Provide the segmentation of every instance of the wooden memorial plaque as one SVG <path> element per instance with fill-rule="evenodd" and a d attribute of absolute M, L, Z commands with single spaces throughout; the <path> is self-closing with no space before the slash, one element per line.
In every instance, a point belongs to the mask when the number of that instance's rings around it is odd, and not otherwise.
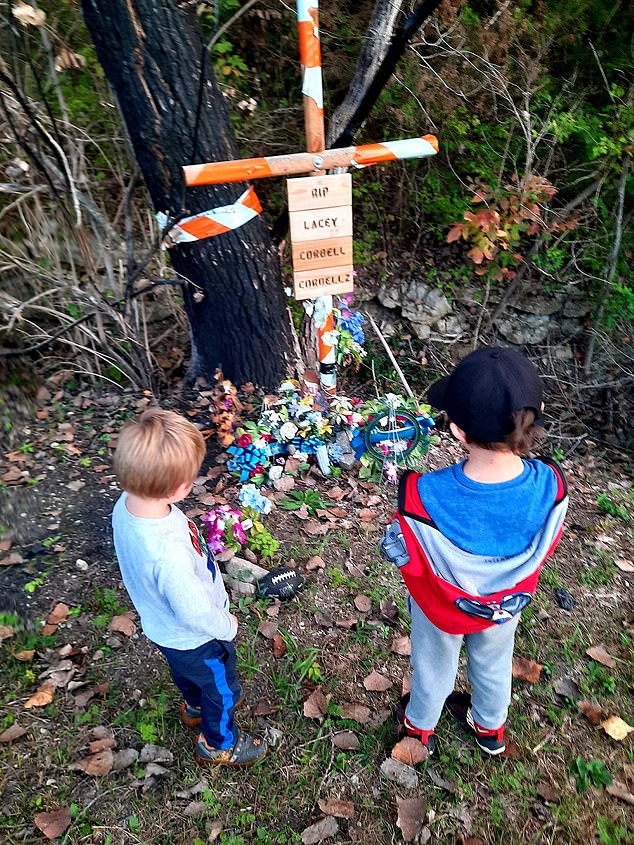
<path fill-rule="evenodd" d="M 294 295 L 296 299 L 314 298 L 322 295 L 347 293 L 353 291 L 351 174 L 301 178 L 287 180 L 294 275 Z"/>

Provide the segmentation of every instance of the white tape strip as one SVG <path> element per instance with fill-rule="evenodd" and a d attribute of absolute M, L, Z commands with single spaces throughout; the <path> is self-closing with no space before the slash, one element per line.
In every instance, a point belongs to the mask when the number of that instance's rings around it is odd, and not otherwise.
<path fill-rule="evenodd" d="M 432 145 L 427 141 L 421 138 L 415 138 L 397 141 L 387 142 L 381 142 L 383 146 L 387 147 L 398 159 L 412 158 L 435 155 L 436 151 Z"/>
<path fill-rule="evenodd" d="M 315 68 L 303 68 L 303 78 L 302 93 L 306 96 L 312 97 L 319 109 L 323 109 L 323 99 L 322 70 L 319 66 Z"/>
<path fill-rule="evenodd" d="M 297 0 L 297 16 L 298 22 L 313 22 L 313 19 L 309 12 L 309 9 L 314 8 L 318 8 L 318 4 L 317 0 Z"/>

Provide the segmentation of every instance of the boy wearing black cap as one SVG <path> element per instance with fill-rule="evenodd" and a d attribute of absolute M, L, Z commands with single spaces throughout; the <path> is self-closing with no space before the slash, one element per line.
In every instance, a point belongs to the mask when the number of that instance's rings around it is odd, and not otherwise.
<path fill-rule="evenodd" d="M 494 756 L 505 751 L 504 726 L 510 700 L 514 638 L 521 611 L 531 601 L 542 566 L 559 541 L 568 501 L 565 479 L 556 462 L 526 458 L 541 430 L 542 386 L 535 368 L 522 354 L 506 348 L 483 348 L 467 356 L 449 376 L 433 384 L 428 394 L 430 404 L 448 413 L 452 433 L 469 451 L 466 461 L 428 474 L 406 473 L 400 483 L 398 513 L 383 535 L 382 550 L 399 567 L 410 592 L 409 604 L 412 618 L 412 690 L 401 715 L 405 733 L 417 738 L 433 752 L 435 726 L 445 704 L 452 714 L 469 727 L 481 749 Z M 453 692 L 463 639 L 472 694 Z"/>

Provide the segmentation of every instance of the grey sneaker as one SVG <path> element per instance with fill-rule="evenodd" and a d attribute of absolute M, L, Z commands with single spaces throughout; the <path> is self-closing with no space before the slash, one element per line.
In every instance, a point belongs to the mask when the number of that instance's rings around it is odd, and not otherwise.
<path fill-rule="evenodd" d="M 266 741 L 261 736 L 252 736 L 238 729 L 238 735 L 233 747 L 228 749 L 218 749 L 208 745 L 202 733 L 199 735 L 194 754 L 196 762 L 200 765 L 224 765 L 232 767 L 245 767 L 253 765 L 260 760 L 267 754 L 268 748 Z"/>

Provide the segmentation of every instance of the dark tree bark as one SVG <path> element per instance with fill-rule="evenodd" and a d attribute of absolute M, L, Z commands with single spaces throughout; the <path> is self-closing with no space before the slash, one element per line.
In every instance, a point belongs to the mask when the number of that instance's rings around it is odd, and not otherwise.
<path fill-rule="evenodd" d="M 199 86 L 203 46 L 193 3 L 183 3 L 180 9 L 174 0 L 81 0 L 84 17 L 100 61 L 117 98 L 135 154 L 156 211 L 167 212 L 172 218 L 193 214 L 233 203 L 247 186 L 243 184 L 209 186 L 185 189 L 180 166 L 205 161 L 236 159 L 239 155 L 224 100 L 207 61 L 203 86 Z M 191 283 L 184 286 L 184 299 L 192 334 L 192 373 L 211 377 L 218 366 L 236 383 L 251 380 L 271 389 L 289 369 L 294 344 L 277 257 L 264 221 L 259 217 L 236 230 L 197 242 L 174 246 L 170 251 L 173 268 Z M 205 294 L 199 303 L 194 296 L 198 288 Z"/>
<path fill-rule="evenodd" d="M 333 143 L 344 130 L 358 107 L 385 57 L 389 48 L 398 16 L 404 0 L 375 0 L 375 5 L 363 40 L 354 75 L 342 103 L 337 107 L 329 122 L 327 137 L 327 147 L 330 148 Z"/>

